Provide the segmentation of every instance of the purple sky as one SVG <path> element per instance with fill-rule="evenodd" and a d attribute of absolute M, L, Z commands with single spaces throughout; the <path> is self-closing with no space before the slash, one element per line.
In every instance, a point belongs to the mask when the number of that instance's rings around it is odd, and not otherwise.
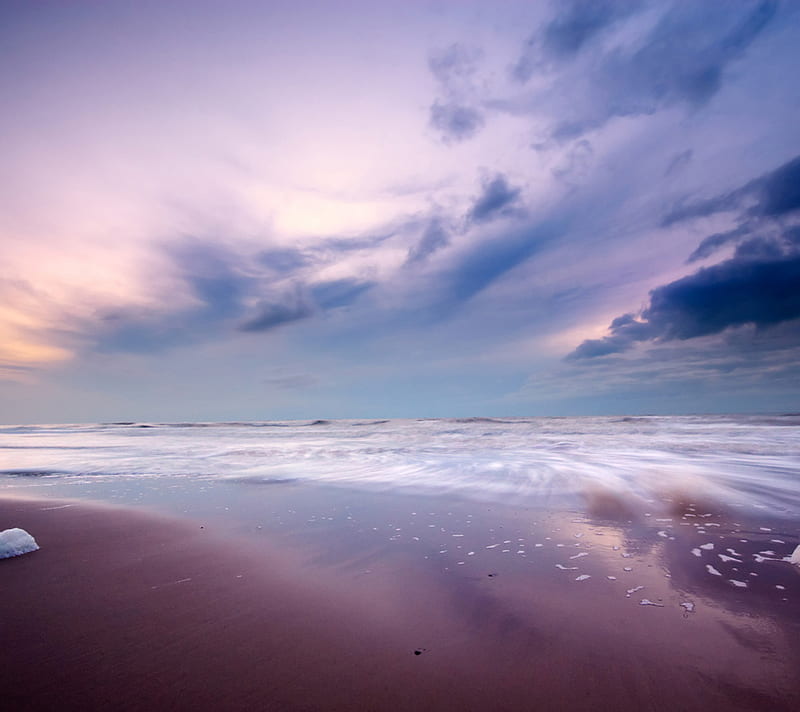
<path fill-rule="evenodd" d="M 508 2 L 0 2 L 0 156 L 0 422 L 195 420 L 766 411 L 800 410 L 800 4 L 773 0 Z"/>

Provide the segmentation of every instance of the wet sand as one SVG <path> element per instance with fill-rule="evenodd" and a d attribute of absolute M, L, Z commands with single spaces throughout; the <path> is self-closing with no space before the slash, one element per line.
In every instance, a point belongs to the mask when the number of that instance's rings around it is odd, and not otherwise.
<path fill-rule="evenodd" d="M 221 534 L 211 525 L 156 517 L 131 510 L 47 500 L 0 499 L 0 528 L 20 526 L 35 536 L 42 550 L 0 563 L 0 684 L 7 710 L 547 710 L 794 710 L 800 708 L 800 622 L 796 601 L 766 594 L 752 599 L 706 575 L 703 560 L 688 553 L 676 526 L 672 558 L 679 542 L 688 554 L 671 563 L 668 577 L 646 541 L 630 558 L 620 559 L 610 529 L 586 524 L 577 539 L 567 515 L 550 514 L 548 545 L 528 556 L 463 537 L 463 565 L 413 553 L 421 537 L 409 537 L 408 545 L 366 553 L 345 536 L 330 537 L 328 552 L 286 546 L 285 540 L 267 533 L 257 542 Z M 775 567 L 781 577 L 796 576 L 793 570 Z M 690 599 L 695 605 L 690 613 L 680 604 Z M 507 519 L 505 533 L 514 530 L 514 520 Z M 531 518 L 520 510 L 518 524 Z M 670 578 L 681 579 L 680 592 Z"/>

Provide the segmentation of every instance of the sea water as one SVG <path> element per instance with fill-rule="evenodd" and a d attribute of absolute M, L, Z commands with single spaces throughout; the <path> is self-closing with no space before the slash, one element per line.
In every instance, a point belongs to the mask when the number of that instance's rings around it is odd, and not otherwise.
<path fill-rule="evenodd" d="M 182 498 L 213 487 L 242 488 L 264 485 L 320 486 L 364 491 L 440 495 L 484 502 L 498 502 L 581 510 L 599 493 L 655 514 L 670 502 L 699 500 L 768 518 L 800 519 L 800 414 L 783 415 L 424 419 L 412 420 L 358 420 L 225 423 L 127 423 L 0 426 L 0 493 L 152 503 L 180 511 Z"/>

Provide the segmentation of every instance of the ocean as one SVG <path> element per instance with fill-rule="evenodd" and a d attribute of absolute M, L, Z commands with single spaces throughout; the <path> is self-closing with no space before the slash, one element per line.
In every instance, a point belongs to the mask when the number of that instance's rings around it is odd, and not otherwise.
<path fill-rule="evenodd" d="M 643 513 L 665 511 L 676 501 L 701 501 L 761 519 L 800 519 L 800 415 L 743 415 L 611 417 L 474 418 L 399 420 L 357 420 L 225 423 L 126 423 L 0 426 L 0 490 L 8 494 L 80 498 L 159 508 L 174 514 L 183 512 L 199 492 L 240 490 L 252 493 L 257 486 L 410 494 L 443 495 L 471 501 L 555 508 L 589 514 L 598 501 L 617 501 Z"/>

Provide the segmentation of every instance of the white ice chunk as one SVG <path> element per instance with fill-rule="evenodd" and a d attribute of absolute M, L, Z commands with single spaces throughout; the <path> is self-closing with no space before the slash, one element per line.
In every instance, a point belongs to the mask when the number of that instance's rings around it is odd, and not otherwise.
<path fill-rule="evenodd" d="M 626 594 L 628 598 L 629 597 L 634 593 L 645 588 L 642 584 L 633 588 L 627 590 Z"/>
<path fill-rule="evenodd" d="M 584 574 L 583 575 L 579 575 L 575 580 L 578 581 L 582 581 L 586 580 L 590 578 L 590 575 Z"/>
<path fill-rule="evenodd" d="M 617 580 L 615 576 L 608 575 L 607 578 L 609 580 Z"/>
<path fill-rule="evenodd" d="M 720 576 L 721 576 L 721 573 L 711 565 L 707 564 L 706 566 L 707 572 L 713 575 Z"/>
<path fill-rule="evenodd" d="M 663 537 L 661 538 L 666 538 L 669 536 L 667 532 L 663 530 L 661 530 L 657 532 L 658 536 Z"/>
<path fill-rule="evenodd" d="M 0 559 L 13 557 L 36 551 L 39 547 L 35 540 L 29 533 L 22 529 L 18 528 L 11 528 L 0 532 Z"/>
<path fill-rule="evenodd" d="M 718 554 L 718 557 L 724 562 L 731 562 L 742 563 L 742 561 L 733 557 L 727 556 L 723 554 Z"/>
<path fill-rule="evenodd" d="M 742 588 L 747 588 L 747 584 L 746 582 L 730 579 L 729 581 L 736 586 Z"/>
<path fill-rule="evenodd" d="M 796 565 L 800 566 L 800 545 L 798 545 L 793 552 L 789 558 L 789 562 Z"/>
<path fill-rule="evenodd" d="M 683 602 L 679 604 L 682 607 L 688 612 L 690 613 L 694 611 L 695 605 L 693 602 Z"/>
<path fill-rule="evenodd" d="M 577 554 L 569 557 L 571 559 L 577 559 L 589 555 L 588 552 L 581 552 Z"/>
<path fill-rule="evenodd" d="M 709 551 L 714 549 L 714 542 L 710 542 L 699 546 L 701 547 L 698 548 L 705 550 L 709 550 Z"/>
<path fill-rule="evenodd" d="M 640 600 L 640 605 L 645 606 L 649 606 L 664 607 L 664 604 L 653 602 L 648 599 L 645 598 Z"/>
<path fill-rule="evenodd" d="M 561 570 L 576 570 L 579 568 L 577 567 L 567 567 L 561 564 L 556 564 L 555 567 Z"/>
<path fill-rule="evenodd" d="M 701 557 L 702 553 L 700 549 L 699 548 L 695 548 L 691 550 L 691 552 L 692 554 L 697 557 Z"/>

